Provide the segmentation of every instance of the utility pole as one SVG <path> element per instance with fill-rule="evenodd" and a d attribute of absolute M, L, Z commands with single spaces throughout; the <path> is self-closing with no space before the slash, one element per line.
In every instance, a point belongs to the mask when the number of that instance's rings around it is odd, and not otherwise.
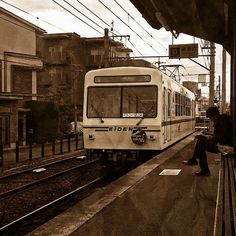
<path fill-rule="evenodd" d="M 215 90 L 214 92 L 215 80 L 215 43 L 211 42 L 210 45 L 210 80 L 209 97 L 209 106 L 213 106 L 214 104 Z"/>
<path fill-rule="evenodd" d="M 223 47 L 222 52 L 222 98 L 221 103 L 222 101 L 221 106 L 221 112 L 224 113 L 226 112 L 226 51 Z"/>
<path fill-rule="evenodd" d="M 109 29 L 107 28 L 104 29 L 104 35 L 105 33 L 104 38 L 104 57 L 103 59 L 104 63 L 104 67 L 108 67 L 109 65 L 108 61 L 109 55 Z"/>

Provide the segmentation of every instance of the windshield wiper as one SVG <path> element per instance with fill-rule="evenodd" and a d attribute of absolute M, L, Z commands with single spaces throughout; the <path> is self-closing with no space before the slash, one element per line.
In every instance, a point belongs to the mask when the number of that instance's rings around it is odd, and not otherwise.
<path fill-rule="evenodd" d="M 136 126 L 139 126 L 142 121 L 143 121 L 144 117 L 145 116 L 141 117 L 139 121 L 137 122 Z"/>
<path fill-rule="evenodd" d="M 147 115 L 150 111 L 152 111 L 154 109 L 154 105 L 153 105 L 149 108 L 151 109 L 148 109 L 145 113 L 144 115 L 143 113 L 143 118 L 142 116 L 138 122 L 137 122 L 136 126 L 139 126 L 144 119 L 146 114 Z"/>
<path fill-rule="evenodd" d="M 92 103 L 91 106 L 100 120 L 102 124 L 103 122 L 104 124 L 104 120 L 103 120 L 101 115 L 98 111 L 94 106 Z"/>

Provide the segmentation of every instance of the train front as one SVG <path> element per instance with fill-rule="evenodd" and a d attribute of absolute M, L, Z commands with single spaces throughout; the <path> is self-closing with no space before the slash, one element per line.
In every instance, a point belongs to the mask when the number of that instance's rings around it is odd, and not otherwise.
<path fill-rule="evenodd" d="M 158 128 L 158 122 L 157 113 L 158 108 L 157 104 L 158 96 L 158 86 L 156 82 L 154 85 L 151 79 L 150 69 L 146 68 L 141 69 L 135 68 L 124 68 L 118 68 L 102 69 L 88 72 L 85 78 L 84 103 L 83 126 L 84 124 L 84 143 L 85 149 L 91 152 L 96 151 L 108 154 L 116 159 L 118 153 L 123 154 L 130 155 L 130 153 L 136 153 L 140 150 L 150 150 L 157 149 L 159 145 L 157 135 L 160 135 L 160 125 Z"/>

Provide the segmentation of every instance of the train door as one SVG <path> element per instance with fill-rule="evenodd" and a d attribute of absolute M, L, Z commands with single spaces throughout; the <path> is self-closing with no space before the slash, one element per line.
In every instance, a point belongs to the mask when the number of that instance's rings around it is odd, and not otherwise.
<path fill-rule="evenodd" d="M 166 93 L 166 89 L 164 86 L 163 95 L 163 142 L 166 143 L 167 141 L 167 102 L 166 95 L 167 97 Z"/>
<path fill-rule="evenodd" d="M 171 97 L 171 91 L 169 88 L 168 91 L 166 95 L 167 96 L 166 100 L 167 99 L 167 123 L 168 123 L 167 128 L 167 141 L 170 141 L 171 139 L 171 100 L 172 102 Z"/>
<path fill-rule="evenodd" d="M 171 90 L 169 89 L 167 90 L 164 86 L 163 95 L 163 133 L 164 143 L 165 143 L 171 140 Z"/>

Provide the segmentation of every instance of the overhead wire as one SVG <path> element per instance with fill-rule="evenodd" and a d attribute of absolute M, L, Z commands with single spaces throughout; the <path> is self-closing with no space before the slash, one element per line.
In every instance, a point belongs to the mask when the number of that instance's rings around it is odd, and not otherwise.
<path fill-rule="evenodd" d="M 76 1 L 91 13 L 95 16 L 101 21 L 109 27 L 111 26 L 100 17 L 92 11 L 80 1 L 78 0 Z M 135 46 L 129 39 L 128 41 L 137 52 L 141 55 L 143 55 Z M 123 35 L 121 33 L 116 30 L 113 31 L 117 32 L 119 35 Z M 73 5 L 68 3 L 72 7 L 78 11 Z M 66 2 L 68 1 L 63 0 Z M 88 18 L 87 15 L 86 18 Z M 89 19 L 91 20 L 90 17 Z"/>
<path fill-rule="evenodd" d="M 106 25 L 109 27 L 111 26 L 100 17 L 92 11 L 80 1 L 79 0 L 75 0 L 86 9 L 92 14 L 95 16 Z M 121 34 L 119 32 L 116 33 Z"/>
<path fill-rule="evenodd" d="M 116 14 L 100 0 L 98 0 L 102 5 L 116 17 L 125 25 L 133 32 L 143 41 L 153 50 L 159 54 L 161 53 L 159 52 L 151 45 L 145 40 L 135 31 L 125 22 Z"/>
<path fill-rule="evenodd" d="M 93 23 L 97 26 L 102 29 L 105 29 L 103 27 L 98 24 L 98 23 L 94 21 L 90 18 L 80 11 L 75 7 L 67 1 L 65 0 L 63 1 L 65 2 L 71 7 L 82 15 Z"/>
<path fill-rule="evenodd" d="M 46 23 L 52 26 L 64 31 L 64 29 L 62 29 L 44 20 L 40 19 L 37 17 L 20 8 L 15 6 L 12 4 L 5 2 L 7 1 L 1 0 L 0 1 L 1 1 L 10 6 L 16 8 L 16 9 L 21 11 Z M 87 23 L 63 6 L 56 1 L 55 0 L 51 0 L 66 11 L 68 12 L 87 25 L 100 34 L 102 33 L 100 32 L 96 29 Z M 143 55 L 135 46 L 129 39 L 128 41 L 137 52 L 141 55 Z M 71 4 L 64 0 L 64 2 L 65 2 L 77 11 L 82 14 L 82 13 Z M 76 1 L 81 4 L 83 6 L 88 10 L 91 12 L 93 12 L 82 3 L 78 0 Z M 102 18 L 95 14 L 94 15 L 102 21 L 104 22 L 109 26 Z M 92 21 L 94 23 L 99 27 L 102 28 L 100 25 L 96 24 L 96 22 Z M 152 47 L 149 43 L 148 45 L 154 50 L 153 45 Z M 144 40 L 140 35 L 138 36 L 143 40 Z M 122 23 L 124 23 L 130 28 L 125 22 Z M 86 17 L 87 18 L 90 20 L 91 20 L 90 18 Z M 131 15 L 130 16 L 134 19 Z M 83 15 L 85 16 L 84 13 Z M 119 31 L 118 33 L 120 34 Z M 135 33 L 137 34 L 136 31 Z M 120 7 L 120 4 L 119 5 Z"/>
<path fill-rule="evenodd" d="M 35 18 L 50 25 L 63 31 L 66 32 L 65 30 L 52 24 L 51 23 L 39 18 L 39 17 L 34 16 L 36 15 L 31 14 L 28 12 L 18 7 L 3 0 L 0 0 L 1 1 L 6 4 L 18 10 Z M 23 28 L 32 32 L 34 32 L 34 31 L 28 28 L 18 24 L 3 17 L 0 17 L 0 18 L 9 22 Z M 133 47 L 134 48 L 142 55 L 140 51 L 136 48 L 134 44 L 131 44 L 133 43 L 129 41 L 129 42 Z M 59 6 L 66 10 L 63 6 L 58 3 L 57 3 Z M 71 5 L 70 3 L 69 5 Z M 101 21 L 101 18 L 100 19 Z"/>
<path fill-rule="evenodd" d="M 63 9 L 71 14 L 85 24 L 91 28 L 95 31 L 98 32 L 98 33 L 103 35 L 103 33 L 102 33 L 92 26 L 80 18 L 72 12 L 66 8 L 56 1 L 54 0 L 52 0 L 52 1 Z"/>
<path fill-rule="evenodd" d="M 124 7 L 119 3 L 118 2 L 117 0 L 114 0 L 121 9 L 125 12 L 126 12 L 127 15 L 138 25 L 153 39 L 159 44 L 167 51 L 168 49 L 160 42 L 153 37 L 153 35 L 149 34 L 151 33 L 147 31 L 134 17 L 127 11 L 126 11 Z M 165 60 L 168 61 L 170 64 L 169 60 Z"/>
<path fill-rule="evenodd" d="M 198 42 L 199 42 L 202 54 L 205 55 L 205 54 L 202 48 L 204 46 L 202 40 L 198 38 Z M 203 57 L 205 66 L 208 67 L 209 67 L 209 63 L 208 66 L 205 58 L 206 57 Z M 189 75 L 190 75 L 186 68 L 187 67 L 184 67 L 182 62 L 181 62 L 184 69 L 186 70 L 188 76 Z M 180 59 L 179 59 L 180 61 L 182 60 Z"/>
<path fill-rule="evenodd" d="M 0 0 L 2 2 L 12 7 L 29 15 L 36 18 L 36 19 L 46 23 L 50 25 L 63 31 L 65 31 L 65 30 L 48 22 L 33 15 L 24 10 L 9 3 L 3 0 Z M 160 53 L 154 49 L 153 46 L 148 43 L 127 24 L 118 16 L 105 5 L 102 1 L 98 0 L 100 3 L 114 15 L 124 24 L 130 29 L 140 38 L 154 50 L 158 53 Z M 95 28 L 83 20 L 66 8 L 54 0 L 51 0 L 66 11 L 73 15 L 75 17 L 94 30 L 100 34 L 104 35 L 103 34 Z M 100 17 L 88 8 L 82 3 L 78 0 L 77 1 L 77 2 L 87 9 L 90 12 L 94 15 L 101 21 L 109 27 L 111 26 Z M 73 8 L 100 28 L 104 29 L 103 28 L 80 11 L 73 6 L 72 4 L 68 3 L 68 1 L 64 0 L 64 2 L 65 2 Z M 114 0 L 128 15 L 130 17 L 144 30 L 149 34 L 152 39 L 154 37 L 147 31 L 134 19 L 132 15 L 128 12 L 115 0 Z M 135 46 L 130 40 L 127 41 L 138 51 L 141 56 L 142 54 Z M 1 18 L 17 25 L 15 22 L 12 22 L 2 17 Z M 20 26 L 28 30 L 33 31 L 29 29 L 20 25 L 18 26 Z M 204 62 L 207 67 L 207 63 L 204 57 Z M 183 66 L 187 73 L 190 75 L 184 66 Z M 201 49 L 201 50 L 204 55 L 202 47 Z M 202 42 L 203 41 L 200 41 L 200 46 Z M 13 61 L 7 61 L 10 62 L 15 62 Z M 18 63 L 21 64 L 26 64 L 24 63 Z M 181 64 L 183 65 L 182 61 Z M 120 34 L 119 31 L 118 34 Z"/>
<path fill-rule="evenodd" d="M 180 61 L 182 66 L 187 73 L 187 75 L 191 75 L 190 74 L 187 70 L 185 66 L 184 66 L 182 61 L 181 60 L 180 58 L 179 61 Z"/>
<path fill-rule="evenodd" d="M 123 6 L 119 3 L 118 2 L 117 0 L 114 0 L 119 7 L 125 12 L 126 12 L 127 15 L 138 25 L 152 38 L 166 50 L 168 49 L 160 42 L 155 39 L 152 34 L 149 33 L 151 32 L 149 32 L 135 19 L 129 12 L 125 10 Z"/>
<path fill-rule="evenodd" d="M 57 26 L 53 25 L 53 24 L 38 17 L 18 7 L 3 0 L 0 0 L 2 2 L 22 12 L 31 16 L 32 17 L 36 18 L 36 19 L 41 21 L 56 28 L 61 30 L 62 31 L 66 32 L 65 30 Z"/>

